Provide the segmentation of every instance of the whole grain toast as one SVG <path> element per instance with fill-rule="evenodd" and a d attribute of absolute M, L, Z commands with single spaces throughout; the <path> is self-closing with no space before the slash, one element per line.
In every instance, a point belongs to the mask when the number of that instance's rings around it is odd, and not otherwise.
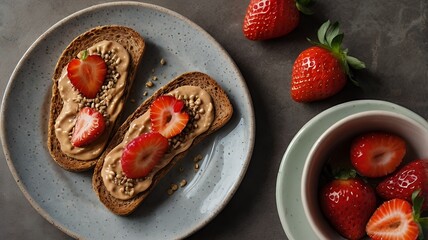
<path fill-rule="evenodd" d="M 199 86 L 210 94 L 213 102 L 214 110 L 214 119 L 212 124 L 208 130 L 194 139 L 192 146 L 197 144 L 205 139 L 209 135 L 216 131 L 226 124 L 230 119 L 233 113 L 233 108 L 226 93 L 216 81 L 206 74 L 198 72 L 190 72 L 179 76 L 157 91 L 149 98 L 140 105 L 125 121 L 119 128 L 97 163 L 95 167 L 92 182 L 93 188 L 100 200 L 109 210 L 118 215 L 127 215 L 133 212 L 149 194 L 163 177 L 165 176 L 174 165 L 183 158 L 190 149 L 175 156 L 170 163 L 158 172 L 153 178 L 153 182 L 147 190 L 138 194 L 134 198 L 127 200 L 121 200 L 114 197 L 109 193 L 104 184 L 102 179 L 101 172 L 105 158 L 110 151 L 116 146 L 122 142 L 123 138 L 129 127 L 131 122 L 149 110 L 150 105 L 156 98 L 173 90 L 181 86 L 189 85 L 194 86 Z"/>
<path fill-rule="evenodd" d="M 73 40 L 62 53 L 56 65 L 52 79 L 53 81 L 49 123 L 48 130 L 48 139 L 47 143 L 49 151 L 53 159 L 63 168 L 67 170 L 76 172 L 88 170 L 94 167 L 97 160 L 97 158 L 90 160 L 79 160 L 64 154 L 61 150 L 60 144 L 55 134 L 55 121 L 60 113 L 63 106 L 63 101 L 59 93 L 58 86 L 58 81 L 65 66 L 82 51 L 103 40 L 115 41 L 123 46 L 128 52 L 130 56 L 130 64 L 128 70 L 128 74 L 126 86 L 122 99 L 124 102 L 127 99 L 138 68 L 141 62 L 145 48 L 145 41 L 138 33 L 129 27 L 114 25 L 107 25 L 93 28 L 80 35 Z M 112 126 L 111 135 L 120 125 L 120 115 Z"/>

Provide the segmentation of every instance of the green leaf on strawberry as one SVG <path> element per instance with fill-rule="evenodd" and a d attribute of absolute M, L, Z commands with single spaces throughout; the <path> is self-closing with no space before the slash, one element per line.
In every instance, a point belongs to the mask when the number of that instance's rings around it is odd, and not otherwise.
<path fill-rule="evenodd" d="M 346 56 L 346 60 L 351 67 L 358 70 L 360 69 L 364 69 L 365 67 L 364 63 L 361 62 L 361 61 L 354 57 L 350 56 Z"/>
<path fill-rule="evenodd" d="M 424 199 L 423 198 L 418 196 L 421 191 L 419 188 L 418 190 L 414 191 L 411 196 L 413 204 L 413 215 L 419 218 L 423 203 Z"/>
<path fill-rule="evenodd" d="M 348 49 L 343 49 L 341 46 L 343 41 L 344 35 L 343 33 L 340 33 L 339 25 L 338 21 L 331 24 L 330 20 L 328 20 L 324 23 L 323 23 L 318 32 L 318 43 L 311 41 L 314 44 L 325 48 L 329 50 L 333 53 L 340 59 L 341 63 L 345 70 L 345 72 L 353 83 L 358 84 L 353 78 L 350 68 L 359 69 L 364 69 L 365 65 L 363 62 L 356 58 L 348 55 Z"/>
<path fill-rule="evenodd" d="M 420 195 L 421 190 L 419 188 L 418 190 L 413 192 L 412 194 L 412 198 L 413 208 L 412 206 L 413 218 L 416 223 L 417 223 L 419 230 L 419 239 L 424 239 L 424 237 L 423 233 L 424 233 L 423 229 L 428 229 L 428 217 L 421 217 L 421 212 L 422 214 L 423 208 L 424 198 Z"/>

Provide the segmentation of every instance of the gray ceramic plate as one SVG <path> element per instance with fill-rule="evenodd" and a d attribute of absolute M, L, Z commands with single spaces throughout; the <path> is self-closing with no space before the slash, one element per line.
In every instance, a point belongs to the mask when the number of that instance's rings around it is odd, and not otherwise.
<path fill-rule="evenodd" d="M 33 44 L 20 61 L 12 75 L 6 90 L 2 104 L 1 117 L 1 135 L 4 150 L 9 167 L 18 185 L 35 209 L 50 222 L 73 237 L 89 239 L 163 239 L 182 238 L 198 230 L 216 216 L 224 207 L 237 189 L 246 171 L 253 150 L 255 129 L 252 103 L 246 84 L 235 64 L 219 44 L 201 28 L 182 16 L 169 10 L 153 5 L 131 2 L 101 4 L 75 13 L 54 25 Z M 51 158 L 45 146 L 49 103 L 51 94 L 51 78 L 57 60 L 63 50 L 73 38 L 92 27 L 110 24 L 126 25 L 138 31 L 146 39 L 147 49 L 143 61 L 143 66 L 138 75 L 130 96 L 137 102 L 126 107 L 125 114 L 131 113 L 144 98 L 142 94 L 146 91 L 150 94 L 159 87 L 181 73 L 189 71 L 200 71 L 211 75 L 228 93 L 235 110 L 234 115 L 228 125 L 191 151 L 181 164 L 170 173 L 136 212 L 129 217 L 119 217 L 109 212 L 98 200 L 91 186 L 91 173 L 73 173 L 65 171 L 56 165 Z M 185 178 L 188 184 L 169 197 L 166 192 L 171 183 L 177 183 Z M 193 170 L 193 157 L 199 154 L 205 156 L 198 171 Z M 144 83 L 153 76 L 158 76 L 154 88 L 147 89 Z M 163 57 L 167 63 L 164 67 L 158 63 Z"/>
<path fill-rule="evenodd" d="M 415 113 L 401 106 L 388 102 L 376 100 L 359 100 L 341 104 L 328 109 L 317 115 L 302 127 L 292 140 L 284 154 L 277 177 L 276 194 L 276 201 L 278 211 L 282 225 L 289 239 L 317 239 L 315 233 L 310 229 L 309 224 L 304 212 L 303 206 L 301 202 L 301 177 L 306 158 L 312 146 L 325 130 L 338 121 L 352 114 L 362 112 L 374 110 L 382 110 L 402 114 L 420 123 L 428 129 L 428 125 L 427 121 Z"/>

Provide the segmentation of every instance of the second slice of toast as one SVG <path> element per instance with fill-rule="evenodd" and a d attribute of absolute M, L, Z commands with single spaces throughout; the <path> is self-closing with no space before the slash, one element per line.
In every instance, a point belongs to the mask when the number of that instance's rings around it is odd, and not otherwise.
<path fill-rule="evenodd" d="M 210 94 L 213 103 L 214 119 L 208 130 L 195 138 L 193 142 L 192 146 L 197 144 L 204 140 L 205 138 L 219 129 L 229 121 L 233 113 L 233 108 L 226 93 L 217 82 L 208 75 L 200 72 L 189 72 L 178 77 L 157 91 L 149 98 L 140 105 L 127 119 L 118 130 L 95 166 L 92 182 L 93 188 L 100 200 L 109 210 L 118 215 L 125 215 L 129 214 L 135 210 L 151 192 L 159 182 L 177 162 L 181 160 L 191 148 L 177 155 L 163 168 L 153 177 L 153 181 L 148 189 L 138 194 L 134 197 L 128 200 L 123 200 L 116 198 L 109 193 L 104 184 L 101 174 L 105 158 L 109 152 L 122 142 L 125 134 L 128 130 L 132 121 L 142 115 L 149 110 L 151 103 L 160 96 L 166 94 L 179 87 L 184 86 L 198 86 Z"/>

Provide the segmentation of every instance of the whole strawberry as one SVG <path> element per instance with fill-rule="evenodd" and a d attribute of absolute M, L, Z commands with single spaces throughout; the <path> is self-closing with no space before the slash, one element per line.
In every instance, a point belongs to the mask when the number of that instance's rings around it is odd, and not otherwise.
<path fill-rule="evenodd" d="M 313 4 L 312 0 L 251 0 L 248 6 L 246 14 L 244 18 L 243 31 L 246 37 L 251 40 L 264 40 L 284 36 L 296 28 L 300 20 L 300 11 L 306 14 L 311 14 L 309 7 Z"/>
<path fill-rule="evenodd" d="M 347 177 L 342 176 L 326 184 L 321 190 L 319 199 L 322 211 L 331 224 L 337 231 L 342 236 L 349 239 L 361 239 L 365 234 L 365 227 L 370 217 L 376 208 L 376 200 L 375 191 L 365 182 L 354 175 L 356 175 L 355 171 Z"/>
<path fill-rule="evenodd" d="M 291 84 L 291 95 L 292 99 L 298 102 L 310 102 L 324 99 L 332 96 L 338 93 L 345 85 L 348 77 L 355 83 L 356 83 L 352 78 L 350 68 L 359 69 L 365 68 L 364 63 L 357 59 L 348 55 L 348 49 L 342 49 L 341 45 L 344 35 L 343 33 L 339 33 L 339 23 L 330 24 L 329 20 L 322 25 L 318 31 L 319 44 L 314 42 L 315 46 L 309 48 L 300 53 L 293 65 Z"/>
<path fill-rule="evenodd" d="M 425 199 L 422 208 L 424 210 L 428 210 L 428 189 L 428 160 L 415 160 L 400 168 L 397 172 L 380 182 L 376 188 L 376 192 L 384 199 L 392 199 L 397 198 L 406 200 L 410 202 L 412 198 L 412 193 L 417 190 L 421 190 L 420 195 Z"/>

